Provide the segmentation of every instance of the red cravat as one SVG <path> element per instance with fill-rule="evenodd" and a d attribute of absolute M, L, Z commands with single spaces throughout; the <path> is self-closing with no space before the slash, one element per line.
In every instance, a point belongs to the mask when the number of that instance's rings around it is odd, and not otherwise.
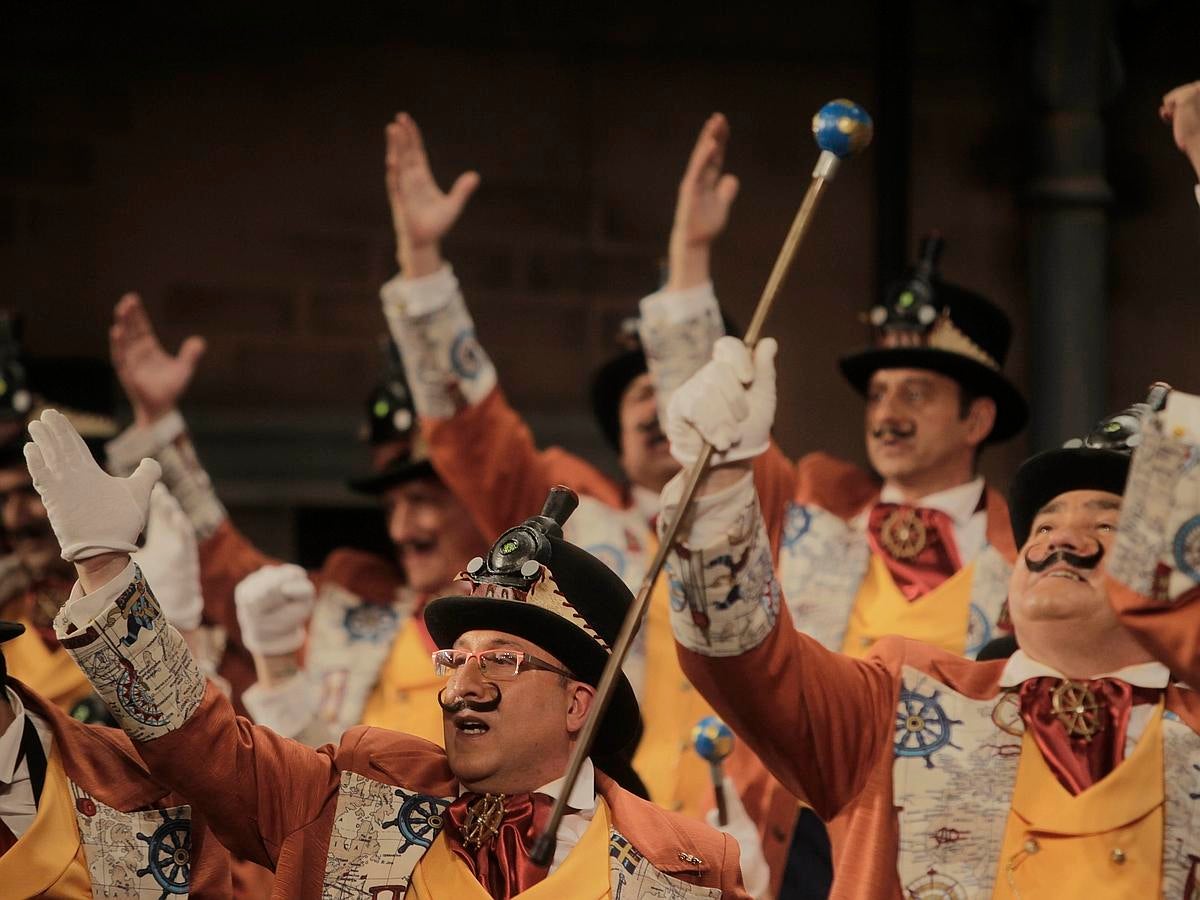
<path fill-rule="evenodd" d="M 1130 714 L 1135 698 L 1140 702 L 1156 702 L 1161 691 L 1134 687 L 1125 682 L 1110 678 L 1085 681 L 1068 681 L 1054 677 L 1044 676 L 1027 680 L 1020 685 L 1021 716 L 1030 730 L 1048 765 L 1065 788 L 1076 795 L 1107 775 L 1123 760 Z"/>
<path fill-rule="evenodd" d="M 496 900 L 509 900 L 543 880 L 548 871 L 530 860 L 530 847 L 548 821 L 553 801 L 547 794 L 489 795 L 466 793 L 455 800 L 448 809 L 445 833 L 450 848 L 470 867 L 476 878 Z"/>
<path fill-rule="evenodd" d="M 867 533 L 872 550 L 884 560 L 897 587 L 909 601 L 913 601 L 933 590 L 954 574 L 961 566 L 950 516 L 941 510 L 888 503 L 878 503 L 870 511 Z"/>

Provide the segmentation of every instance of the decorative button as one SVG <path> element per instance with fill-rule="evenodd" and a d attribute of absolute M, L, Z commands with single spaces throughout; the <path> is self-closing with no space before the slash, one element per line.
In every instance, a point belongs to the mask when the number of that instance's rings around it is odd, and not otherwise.
<path fill-rule="evenodd" d="M 1114 848 L 1111 853 L 1111 858 L 1114 863 L 1119 864 L 1125 863 L 1127 857 L 1124 851 L 1120 848 Z"/>
<path fill-rule="evenodd" d="M 679 859 L 684 862 L 698 867 L 702 865 L 703 863 L 702 859 L 694 855 L 681 851 L 678 855 Z"/>
<path fill-rule="evenodd" d="M 1023 849 L 1026 853 L 1031 854 L 1037 853 L 1041 849 L 1038 843 L 1034 838 L 1030 838 L 1025 841 Z"/>

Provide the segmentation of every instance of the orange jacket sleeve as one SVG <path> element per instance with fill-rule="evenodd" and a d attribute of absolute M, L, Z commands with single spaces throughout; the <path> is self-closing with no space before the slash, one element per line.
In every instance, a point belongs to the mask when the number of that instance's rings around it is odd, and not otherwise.
<path fill-rule="evenodd" d="M 1142 645 L 1170 668 L 1175 677 L 1200 690 L 1200 587 L 1170 603 L 1157 602 L 1112 579 L 1108 581 L 1110 601 L 1125 627 L 1131 631 Z"/>
<path fill-rule="evenodd" d="M 469 508 L 477 526 L 485 536 L 493 536 L 539 512 L 552 485 L 562 484 L 616 508 L 624 505 L 621 487 L 583 460 L 559 448 L 539 450 L 527 425 L 510 405 L 498 386 L 476 405 L 466 407 L 448 419 L 422 419 L 422 428 L 429 444 L 433 465 L 447 486 Z"/>

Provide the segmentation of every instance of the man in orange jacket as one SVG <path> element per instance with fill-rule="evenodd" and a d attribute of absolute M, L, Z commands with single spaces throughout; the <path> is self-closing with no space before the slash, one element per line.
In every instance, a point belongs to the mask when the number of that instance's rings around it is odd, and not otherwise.
<path fill-rule="evenodd" d="M 470 562 L 460 591 L 427 604 L 423 617 L 439 649 L 432 662 L 446 681 L 438 699 L 444 717 L 445 750 L 411 736 L 368 727 L 354 728 L 335 746 L 315 750 L 235 717 L 226 697 L 206 686 L 178 633 L 166 623 L 145 580 L 127 554 L 143 524 L 157 465 L 148 459 L 127 480 L 108 477 L 83 450 L 79 436 L 52 410 L 32 425 L 26 456 L 66 557 L 75 562 L 81 580 L 55 626 L 155 774 L 194 798 L 211 815 L 226 846 L 275 869 L 275 897 L 314 898 L 344 890 L 392 898 L 596 898 L 744 898 L 736 842 L 715 830 L 636 799 L 605 774 L 605 769 L 638 735 L 639 707 L 629 682 L 621 677 L 556 835 L 556 849 L 548 869 L 532 862 L 529 845 L 540 833 L 594 699 L 595 687 L 633 596 L 603 563 L 562 539 L 561 525 L 573 506 L 558 494 L 536 516 L 505 532 L 485 555 Z"/>

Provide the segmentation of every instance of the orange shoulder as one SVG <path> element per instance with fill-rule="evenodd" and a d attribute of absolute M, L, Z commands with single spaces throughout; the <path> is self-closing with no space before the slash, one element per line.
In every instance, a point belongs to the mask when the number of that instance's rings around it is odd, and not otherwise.
<path fill-rule="evenodd" d="M 369 726 L 355 726 L 343 734 L 336 752 L 336 763 L 339 769 L 362 773 L 378 780 L 380 775 L 391 783 L 433 796 L 449 796 L 457 794 L 458 782 L 450 769 L 445 751 L 436 744 L 410 734 Z"/>
<path fill-rule="evenodd" d="M 319 580 L 327 580 L 337 584 L 367 601 L 374 603 L 390 603 L 394 598 L 396 590 L 404 584 L 402 572 L 394 562 L 378 555 L 351 548 L 337 548 L 327 556 L 318 576 Z"/>
<path fill-rule="evenodd" d="M 822 452 L 814 452 L 802 457 L 797 464 L 796 502 L 820 507 L 844 519 L 851 518 L 878 495 L 881 485 L 871 473 L 857 465 Z"/>

